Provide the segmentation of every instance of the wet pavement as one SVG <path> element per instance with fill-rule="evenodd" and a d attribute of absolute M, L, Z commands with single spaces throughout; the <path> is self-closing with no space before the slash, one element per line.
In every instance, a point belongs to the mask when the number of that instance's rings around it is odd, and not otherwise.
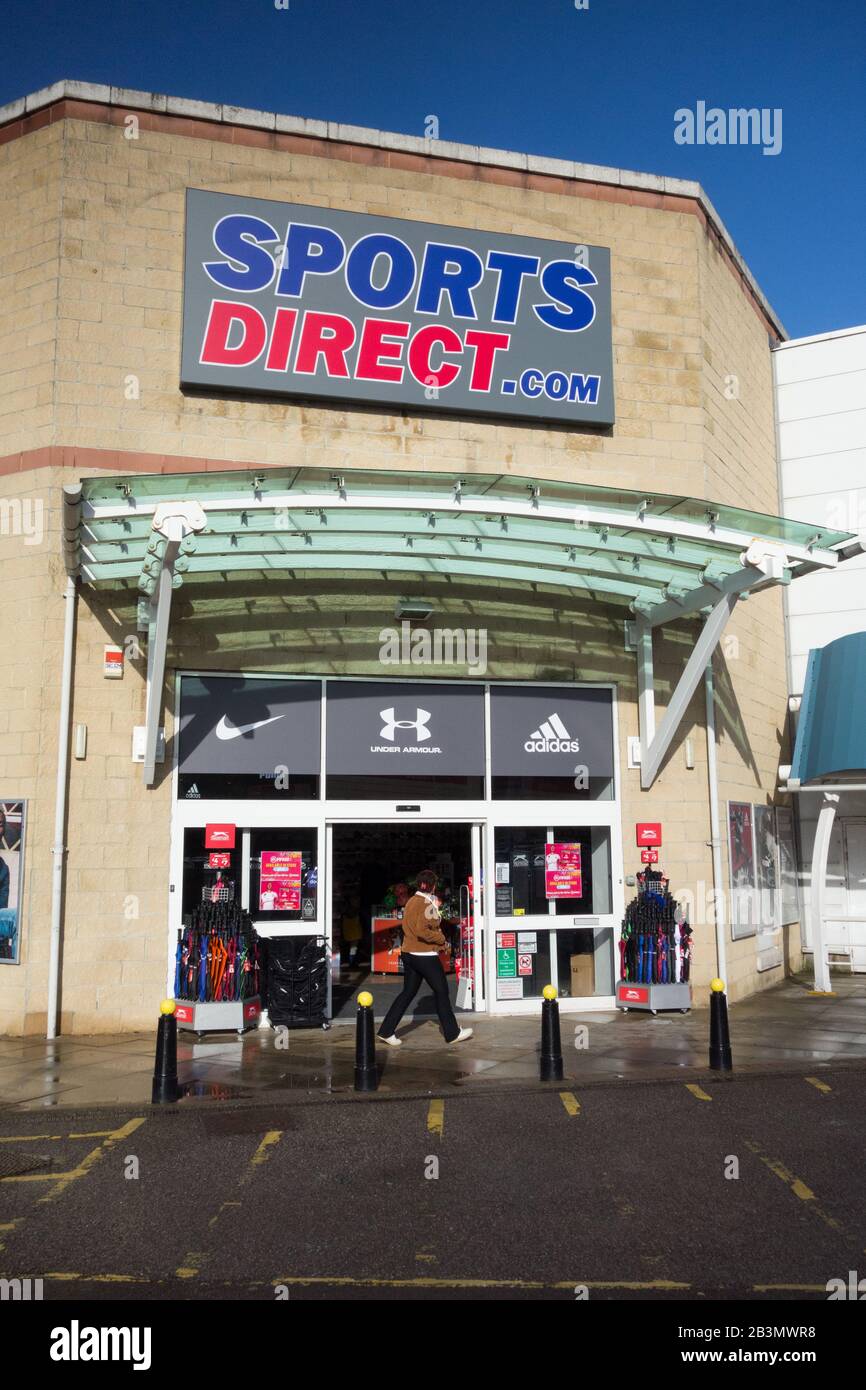
<path fill-rule="evenodd" d="M 342 1024 L 329 1029 L 277 1033 L 265 1026 L 240 1038 L 223 1033 L 198 1041 L 192 1033 L 178 1032 L 178 1069 L 186 1106 L 222 1102 L 262 1105 L 356 1097 L 353 1088 L 354 1028 Z M 834 997 L 812 995 L 808 978 L 793 978 L 766 993 L 731 1007 L 730 1024 L 735 1071 L 757 1073 L 814 1070 L 841 1063 L 866 1065 L 866 977 L 834 977 Z M 150 1104 L 155 1038 L 155 1033 L 60 1038 L 52 1044 L 37 1038 L 0 1038 L 0 1109 L 35 1110 L 74 1106 Z M 474 1037 L 466 1043 L 446 1047 L 434 1021 L 410 1021 L 401 1027 L 402 1048 L 377 1048 L 380 1077 L 378 1092 L 361 1100 L 538 1087 L 539 1019 L 478 1016 L 473 1019 Z M 687 1015 L 608 1012 L 562 1013 L 561 1026 L 565 1079 L 581 1086 L 696 1078 L 708 1072 L 708 1010 L 702 1009 Z"/>

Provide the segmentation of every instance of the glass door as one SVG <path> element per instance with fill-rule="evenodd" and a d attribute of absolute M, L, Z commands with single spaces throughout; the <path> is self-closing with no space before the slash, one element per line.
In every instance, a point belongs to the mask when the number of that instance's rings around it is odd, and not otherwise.
<path fill-rule="evenodd" d="M 614 914 L 612 860 L 612 827 L 608 824 L 537 824 L 500 824 L 492 828 L 491 909 L 488 932 L 487 989 L 491 1012 L 535 1012 L 545 986 L 552 983 L 563 1003 L 597 1007 L 612 1000 L 614 993 Z"/>

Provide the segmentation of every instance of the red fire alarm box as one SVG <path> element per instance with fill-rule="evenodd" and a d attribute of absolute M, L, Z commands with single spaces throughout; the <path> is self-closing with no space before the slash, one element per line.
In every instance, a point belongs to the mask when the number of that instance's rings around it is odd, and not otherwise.
<path fill-rule="evenodd" d="M 235 840 L 236 828 L 234 824 L 223 824 L 213 823 L 206 825 L 205 840 L 205 849 L 235 849 Z"/>
<path fill-rule="evenodd" d="M 662 846 L 662 828 L 661 823 L 636 823 L 636 838 L 637 846 L 641 848 L 646 846 L 657 847 Z"/>
<path fill-rule="evenodd" d="M 641 850 L 641 862 L 644 864 L 654 864 L 658 862 L 658 853 L 657 849 L 645 848 Z"/>

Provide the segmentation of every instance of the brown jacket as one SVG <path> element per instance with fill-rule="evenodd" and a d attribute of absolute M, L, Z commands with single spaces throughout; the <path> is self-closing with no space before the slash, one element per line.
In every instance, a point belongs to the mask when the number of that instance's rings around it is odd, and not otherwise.
<path fill-rule="evenodd" d="M 416 893 L 408 902 L 403 912 L 402 925 L 404 937 L 401 950 L 407 953 L 424 952 L 443 947 L 447 944 L 440 927 L 441 917 L 435 906 L 430 904 L 420 893 Z"/>

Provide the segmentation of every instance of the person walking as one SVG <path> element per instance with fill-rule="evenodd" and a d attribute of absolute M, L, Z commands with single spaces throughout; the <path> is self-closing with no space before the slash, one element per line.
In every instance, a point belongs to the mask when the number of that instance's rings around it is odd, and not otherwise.
<path fill-rule="evenodd" d="M 396 1036 L 395 1029 L 425 980 L 433 991 L 437 1011 L 446 1043 L 452 1044 L 471 1038 L 473 1030 L 459 1027 L 451 1004 L 446 977 L 438 952 L 447 944 L 441 928 L 441 918 L 434 894 L 438 877 L 430 870 L 422 870 L 416 878 L 417 891 L 409 900 L 403 912 L 402 924 L 403 932 L 402 955 L 404 970 L 403 989 L 391 1005 L 379 1029 L 379 1038 L 389 1046 L 401 1046 L 403 1041 Z"/>

